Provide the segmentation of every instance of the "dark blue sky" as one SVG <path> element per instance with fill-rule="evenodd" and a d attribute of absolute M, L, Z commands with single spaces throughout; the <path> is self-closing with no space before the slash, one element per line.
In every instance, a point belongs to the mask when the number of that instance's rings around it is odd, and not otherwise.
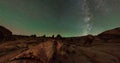
<path fill-rule="evenodd" d="M 118 27 L 120 27 L 120 6 L 120 0 L 0 0 L 0 25 L 2 25 L 8 28 L 15 34 L 21 34 L 30 35 L 32 34 L 43 35 L 45 34 L 49 36 L 55 34 L 60 34 L 64 36 L 79 36 L 89 34 L 94 34 L 94 35 L 102 32 L 106 30 Z"/>

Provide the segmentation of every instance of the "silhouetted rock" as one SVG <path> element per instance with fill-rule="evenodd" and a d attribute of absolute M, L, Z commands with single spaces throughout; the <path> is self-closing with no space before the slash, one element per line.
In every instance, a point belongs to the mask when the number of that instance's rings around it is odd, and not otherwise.
<path fill-rule="evenodd" d="M 52 35 L 52 38 L 54 38 L 54 35 Z"/>
<path fill-rule="evenodd" d="M 62 37 L 59 33 L 56 37 L 56 39 L 61 39 Z"/>
<path fill-rule="evenodd" d="M 31 35 L 32 38 L 36 38 L 37 37 L 35 33 L 34 35 Z"/>
<path fill-rule="evenodd" d="M 120 38 L 120 28 L 114 28 L 116 29 L 109 30 L 102 33 L 98 35 L 98 37 L 106 39 L 109 38 L 107 39 L 112 38 Z"/>
<path fill-rule="evenodd" d="M 46 38 L 46 35 L 42 35 L 44 36 L 41 36 L 41 38 Z"/>
<path fill-rule="evenodd" d="M 101 38 L 101 39 L 106 41 L 107 42 L 120 42 L 120 28 L 114 28 L 116 29 L 109 30 L 102 33 L 97 36 L 97 37 Z"/>
<path fill-rule="evenodd" d="M 12 35 L 12 32 L 6 28 L 2 26 L 0 26 L 0 41 L 1 41 L 7 37 Z"/>
<path fill-rule="evenodd" d="M 108 30 L 98 35 L 119 35 L 120 37 L 120 26 L 119 28 L 111 29 L 113 30 Z"/>

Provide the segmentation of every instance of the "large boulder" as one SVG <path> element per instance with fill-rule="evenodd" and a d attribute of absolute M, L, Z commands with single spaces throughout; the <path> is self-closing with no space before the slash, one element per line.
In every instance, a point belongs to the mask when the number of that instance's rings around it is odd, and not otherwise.
<path fill-rule="evenodd" d="M 7 37 L 13 34 L 12 33 L 12 32 L 6 28 L 2 26 L 0 26 L 0 41 L 2 41 Z"/>

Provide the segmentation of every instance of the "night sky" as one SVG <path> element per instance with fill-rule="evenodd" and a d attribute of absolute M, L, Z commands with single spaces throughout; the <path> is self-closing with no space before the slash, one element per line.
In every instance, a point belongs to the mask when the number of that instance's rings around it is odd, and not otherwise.
<path fill-rule="evenodd" d="M 100 33 L 106 30 L 111 29 L 118 27 L 120 27 L 120 0 L 0 0 L 0 25 L 4 26 L 11 30 L 14 34 L 18 34 L 27 35 L 35 34 L 39 36 L 46 34 L 48 36 L 59 34 L 60 34 L 63 36 L 69 37 L 70 36 L 80 36 L 84 35 L 91 34 L 95 35 Z"/>

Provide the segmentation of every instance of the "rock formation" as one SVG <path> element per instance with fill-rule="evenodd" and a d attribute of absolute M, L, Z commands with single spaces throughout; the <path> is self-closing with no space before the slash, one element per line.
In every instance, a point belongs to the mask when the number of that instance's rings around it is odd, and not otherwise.
<path fill-rule="evenodd" d="M 120 63 L 120 28 L 114 28 L 116 29 L 109 30 L 102 33 L 98 35 L 94 36 L 90 35 L 79 37 L 67 37 L 67 38 L 59 36 L 55 38 L 52 38 L 44 42 L 40 42 L 38 45 L 33 47 L 12 58 L 11 57 L 9 63 Z M 37 41 L 39 41 L 38 38 Z"/>
<path fill-rule="evenodd" d="M 97 37 L 101 38 L 101 39 L 106 41 L 107 42 L 115 42 L 113 43 L 118 42 L 120 43 L 120 28 L 114 28 L 116 29 L 109 30 L 102 33 L 97 36 Z"/>
<path fill-rule="evenodd" d="M 39 46 L 36 46 L 29 50 L 25 52 L 24 52 L 17 56 L 11 59 L 11 63 L 48 63 L 51 58 L 52 58 L 53 54 L 56 54 L 54 52 L 58 50 L 56 49 L 60 47 L 57 47 L 57 42 L 53 40 L 49 41 L 48 41 L 38 45 Z M 58 44 L 58 46 L 59 46 L 59 45 Z"/>
<path fill-rule="evenodd" d="M 1 41 L 7 37 L 13 34 L 12 33 L 12 32 L 4 27 L 2 26 L 0 26 L 0 41 Z"/>

